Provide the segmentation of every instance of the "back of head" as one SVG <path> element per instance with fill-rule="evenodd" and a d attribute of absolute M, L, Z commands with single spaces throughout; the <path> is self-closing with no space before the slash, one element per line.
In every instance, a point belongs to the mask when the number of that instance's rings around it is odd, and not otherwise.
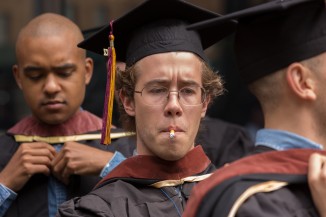
<path fill-rule="evenodd" d="M 296 0 L 291 1 L 284 1 L 284 9 L 280 9 L 270 12 L 250 16 L 240 19 L 239 27 L 237 31 L 235 43 L 235 50 L 240 72 L 246 83 L 249 83 L 267 75 L 282 69 L 294 62 L 299 62 L 310 58 L 320 54 L 326 51 L 326 15 L 325 4 L 323 0 L 302 1 Z M 293 5 L 289 4 L 293 1 Z M 250 55 L 247 54 L 250 50 Z M 271 2 L 275 4 L 278 2 Z"/>
<path fill-rule="evenodd" d="M 250 83 L 260 78 L 284 68 L 294 62 L 298 62 L 318 55 L 326 51 L 326 13 L 324 0 L 274 0 L 267 3 L 256 6 L 232 13 L 222 17 L 191 25 L 191 29 L 198 29 L 210 26 L 218 27 L 228 20 L 234 19 L 238 19 L 238 28 L 236 32 L 235 47 L 235 52 L 240 73 L 243 79 L 246 83 Z"/>

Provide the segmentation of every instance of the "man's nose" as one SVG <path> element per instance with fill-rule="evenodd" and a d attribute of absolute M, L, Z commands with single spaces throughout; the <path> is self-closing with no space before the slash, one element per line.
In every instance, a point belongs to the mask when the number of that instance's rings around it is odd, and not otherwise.
<path fill-rule="evenodd" d="M 177 91 L 169 91 L 167 98 L 168 102 L 170 99 L 172 95 L 172 99 L 174 94 L 176 98 L 178 101 L 179 99 L 179 92 Z"/>
<path fill-rule="evenodd" d="M 52 94 L 57 92 L 61 89 L 59 81 L 57 77 L 50 73 L 46 78 L 45 80 L 44 87 L 44 91 L 49 94 Z"/>
<path fill-rule="evenodd" d="M 169 95 L 167 97 L 167 103 L 164 111 L 166 115 L 179 116 L 182 114 L 182 108 L 179 99 L 179 92 L 177 91 L 170 91 Z"/>

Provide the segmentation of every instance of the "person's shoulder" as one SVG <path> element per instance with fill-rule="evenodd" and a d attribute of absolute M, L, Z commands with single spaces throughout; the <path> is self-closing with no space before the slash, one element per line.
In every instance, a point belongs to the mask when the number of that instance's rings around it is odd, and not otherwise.
<path fill-rule="evenodd" d="M 214 118 L 206 116 L 202 121 L 203 124 L 209 126 L 216 126 L 226 128 L 234 128 L 243 130 L 244 128 L 240 125 L 229 122 L 223 120 L 218 118 Z"/>
<path fill-rule="evenodd" d="M 307 183 L 300 183 L 302 184 L 291 185 L 285 186 L 279 189 L 265 193 L 264 192 L 258 193 L 250 197 L 241 205 L 237 211 L 237 217 L 248 216 L 285 216 L 283 217 L 292 216 L 319 216 L 317 211 L 315 208 Z"/>
<path fill-rule="evenodd" d="M 65 202 L 60 205 L 58 211 L 57 216 L 62 217 L 76 216 L 80 216 L 84 214 L 88 216 L 100 216 L 104 213 L 106 213 L 108 217 L 109 216 L 114 216 L 111 209 L 111 205 L 110 207 L 107 202 L 98 196 L 93 194 L 88 194 L 86 195 L 81 197 L 77 197 L 73 199 L 69 200 Z M 87 213 L 83 213 L 84 211 L 85 209 Z"/>
<path fill-rule="evenodd" d="M 12 146 L 17 146 L 18 144 L 15 140 L 14 136 L 5 132 L 1 132 L 3 133 L 0 133 L 0 142 L 1 152 L 4 152 L 6 150 L 10 150 Z"/>
<path fill-rule="evenodd" d="M 13 136 L 6 133 L 2 133 L 0 136 L 0 170 L 2 169 L 3 165 L 6 165 L 18 148 L 19 147 L 19 143 L 16 142 Z"/>
<path fill-rule="evenodd" d="M 30 115 L 25 117 L 12 126 L 12 127 L 7 130 L 7 133 L 12 134 L 20 134 L 22 132 L 26 131 L 27 128 L 29 128 L 34 125 L 35 119 L 33 116 Z"/>
<path fill-rule="evenodd" d="M 202 120 L 201 127 L 199 130 L 199 136 L 202 135 L 202 136 L 211 137 L 220 137 L 221 140 L 233 140 L 240 137 L 243 139 L 241 140 L 247 140 L 252 143 L 248 132 L 243 126 L 233 123 L 228 122 L 217 118 L 206 117 Z"/>
<path fill-rule="evenodd" d="M 134 151 L 136 148 L 136 140 L 135 133 L 131 132 L 128 132 L 120 128 L 114 128 L 116 129 L 111 129 L 111 143 L 108 147 L 108 150 L 111 151 L 118 151 L 124 155 L 125 157 L 129 157 L 133 156 L 134 152 Z"/>
<path fill-rule="evenodd" d="M 296 186 L 307 186 L 306 170 L 308 160 L 312 152 L 323 152 L 323 151 L 303 149 L 293 149 L 285 151 L 271 151 L 248 156 L 232 163 L 214 172 L 212 176 L 198 184 L 193 190 L 192 195 L 188 203 L 189 204 L 187 212 L 193 214 L 202 214 L 197 216 L 207 216 L 204 214 L 214 212 L 221 216 L 228 216 L 229 211 L 237 204 L 240 205 L 249 198 L 258 195 L 263 192 L 276 192 L 282 188 L 286 188 L 290 189 L 290 193 L 286 192 L 290 196 L 292 191 L 301 196 L 305 194 L 297 190 Z M 267 194 L 259 197 L 267 197 Z M 249 215 L 252 216 L 260 216 L 258 215 Z M 275 216 L 283 216 L 281 214 Z M 280 194 L 276 193 L 276 196 Z M 270 199 L 266 198 L 266 201 Z"/>
<path fill-rule="evenodd" d="M 147 201 L 153 201 L 158 200 L 155 202 L 160 202 L 161 196 L 157 199 L 155 199 L 155 195 L 152 191 L 157 191 L 156 189 L 150 188 L 145 185 L 141 184 L 136 184 L 136 182 L 131 182 L 127 180 L 126 181 L 121 179 L 116 179 L 116 180 L 108 182 L 93 190 L 89 195 L 95 195 L 108 203 L 112 205 L 117 203 L 117 201 L 123 202 L 125 204 L 129 204 L 129 206 L 133 206 L 137 204 L 144 203 Z"/>
<path fill-rule="evenodd" d="M 87 216 L 100 216 L 99 213 L 106 213 L 106 216 L 114 216 L 125 217 L 132 216 L 136 217 L 161 216 L 171 216 L 175 215 L 175 208 L 171 202 L 165 198 L 160 189 L 147 186 L 147 185 L 131 183 L 123 180 L 116 180 L 116 181 L 105 184 L 82 197 L 71 200 L 62 204 L 59 208 L 59 216 L 63 217 L 66 216 L 79 216 L 85 214 L 83 210 L 87 210 Z M 164 190 L 168 192 L 169 196 L 176 198 L 179 198 L 179 194 L 175 190 L 175 188 L 170 187 L 170 189 L 165 188 Z M 130 214 L 130 209 L 133 212 Z"/>
<path fill-rule="evenodd" d="M 196 140 L 196 144 L 200 144 L 216 167 L 222 167 L 225 163 L 229 163 L 245 156 L 253 150 L 254 144 L 245 128 L 239 125 L 227 122 L 220 119 L 215 118 L 205 117 L 202 121 L 201 126 L 197 135 Z"/>

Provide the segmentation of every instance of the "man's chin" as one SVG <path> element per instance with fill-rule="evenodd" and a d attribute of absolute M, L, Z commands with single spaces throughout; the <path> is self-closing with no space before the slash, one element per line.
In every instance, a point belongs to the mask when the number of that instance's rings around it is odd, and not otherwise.
<path fill-rule="evenodd" d="M 169 154 L 165 154 L 160 156 L 161 159 L 168 161 L 175 161 L 179 160 L 185 156 L 187 154 L 185 153 L 186 154 L 177 153 L 179 154 L 175 153 L 171 153 Z"/>
<path fill-rule="evenodd" d="M 49 125 L 57 125 L 65 123 L 69 118 L 70 117 L 66 117 L 59 115 L 50 115 L 50 117 L 39 117 L 38 119 L 42 122 Z"/>

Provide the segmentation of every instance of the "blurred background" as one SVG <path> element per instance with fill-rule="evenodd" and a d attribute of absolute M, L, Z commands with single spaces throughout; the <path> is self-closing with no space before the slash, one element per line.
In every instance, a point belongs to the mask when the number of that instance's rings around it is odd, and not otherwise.
<path fill-rule="evenodd" d="M 51 12 L 61 14 L 69 18 L 79 25 L 82 30 L 85 30 L 107 24 L 111 19 L 115 19 L 122 15 L 143 1 L 144 0 L 16 0 L 4 1 L 0 1 L 0 132 L 4 131 L 13 125 L 20 119 L 30 113 L 24 102 L 22 94 L 17 87 L 11 72 L 12 65 L 15 63 L 15 53 L 14 44 L 19 31 L 26 23 L 34 17 L 45 12 Z M 262 119 L 260 108 L 255 99 L 248 91 L 238 76 L 233 52 L 232 41 L 232 35 L 216 45 L 209 48 L 206 52 L 211 61 L 213 68 L 221 73 L 225 81 L 226 93 L 214 102 L 208 113 L 209 116 L 221 119 L 247 127 L 249 130 L 262 126 Z M 95 65 L 95 72 L 91 83 L 88 87 L 86 97 L 83 108 L 90 111 L 99 116 L 102 116 L 102 111 L 104 95 L 106 72 L 104 58 L 96 54 L 91 53 L 87 54 L 94 59 Z M 216 12 L 220 14 L 224 14 L 239 10 L 262 2 L 264 0 L 187 0 L 190 2 L 199 6 Z M 119 121 L 115 119 L 114 124 L 119 126 Z"/>

